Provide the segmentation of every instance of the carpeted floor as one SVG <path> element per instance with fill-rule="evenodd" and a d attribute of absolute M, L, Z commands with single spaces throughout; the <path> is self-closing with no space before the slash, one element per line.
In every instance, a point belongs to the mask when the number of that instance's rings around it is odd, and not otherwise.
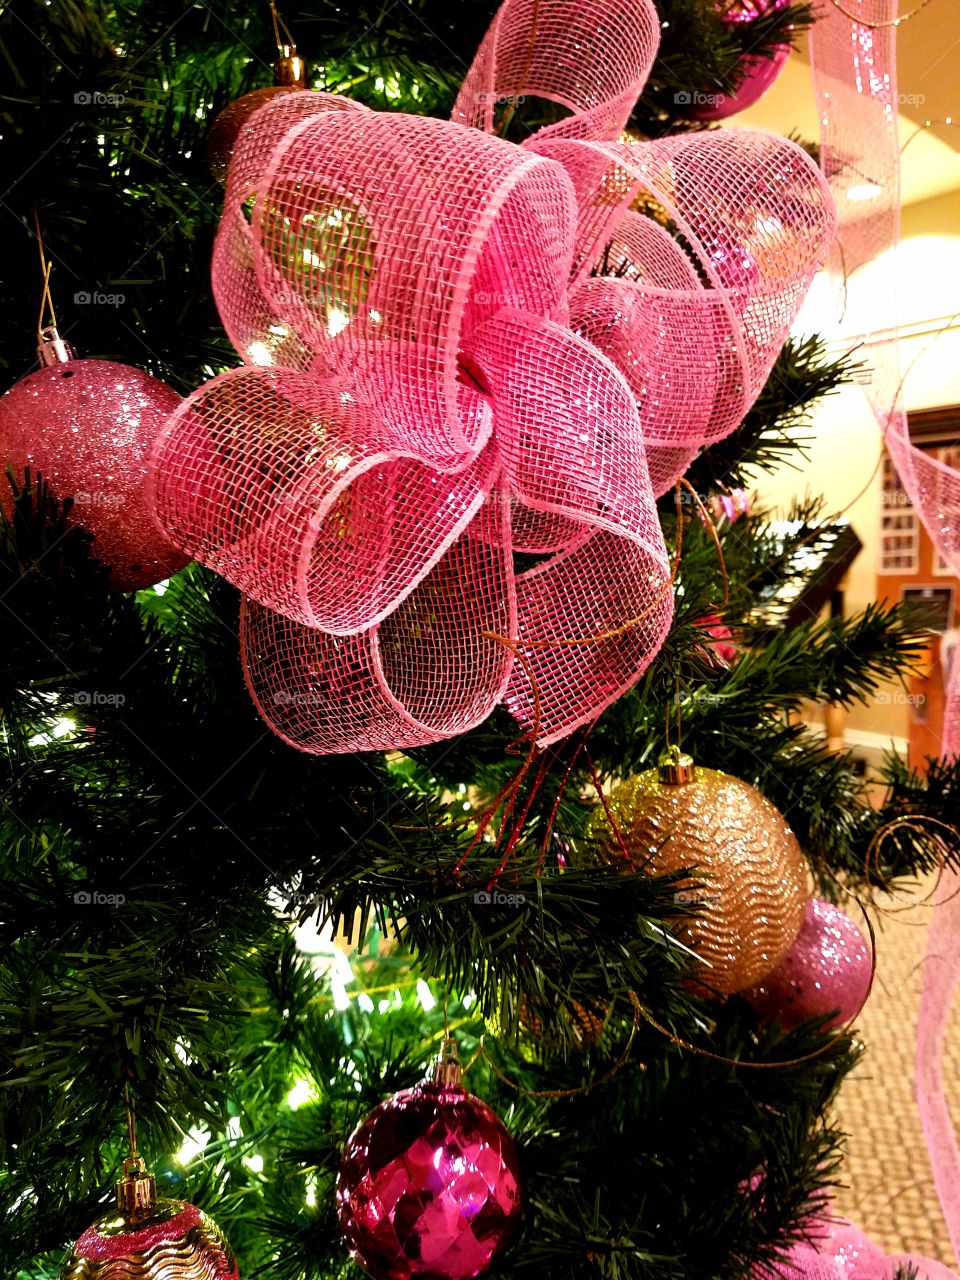
<path fill-rule="evenodd" d="M 955 1265 L 932 1179 L 913 1093 L 915 1031 L 921 978 L 919 966 L 925 951 L 930 907 L 921 905 L 901 914 L 881 916 L 877 927 L 877 974 L 872 995 L 861 1015 L 858 1028 L 867 1050 L 860 1064 L 843 1085 L 834 1115 L 848 1136 L 845 1187 L 838 1190 L 836 1210 L 854 1220 L 888 1252 L 909 1251 Z M 944 1072 L 955 1122 L 960 1122 L 960 1003 L 951 1021 Z M 922 898 L 932 887 L 932 880 L 921 883 L 916 898 Z"/>

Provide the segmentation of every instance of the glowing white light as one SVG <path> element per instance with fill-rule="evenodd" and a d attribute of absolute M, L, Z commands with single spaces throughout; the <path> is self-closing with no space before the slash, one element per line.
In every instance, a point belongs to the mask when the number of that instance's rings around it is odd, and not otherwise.
<path fill-rule="evenodd" d="M 375 1005 L 371 998 L 366 993 L 362 993 L 357 997 L 357 1002 L 360 1008 L 369 1015 L 375 1011 Z"/>
<path fill-rule="evenodd" d="M 28 740 L 28 745 L 35 746 L 48 745 L 54 741 L 66 738 L 76 733 L 77 727 L 76 722 L 67 717 L 57 718 L 47 729 L 36 734 Z"/>
<path fill-rule="evenodd" d="M 203 1152 L 210 1139 L 209 1131 L 201 1128 L 192 1128 L 186 1136 L 181 1147 L 174 1157 L 177 1162 L 183 1165 L 190 1163 L 196 1156 Z"/>
<path fill-rule="evenodd" d="M 350 318 L 348 314 L 341 309 L 333 307 L 327 312 L 327 329 L 329 337 L 334 337 L 345 330 L 350 322 Z"/>
<path fill-rule="evenodd" d="M 333 958 L 334 970 L 343 983 L 348 984 L 354 982 L 354 977 L 350 962 L 346 954 L 337 947 Z"/>
<path fill-rule="evenodd" d="M 262 1156 L 258 1155 L 248 1156 L 243 1158 L 243 1163 L 253 1172 L 258 1174 L 262 1172 L 264 1167 L 264 1161 Z"/>
<path fill-rule="evenodd" d="M 185 1064 L 189 1064 L 194 1061 L 193 1057 L 188 1053 L 189 1045 L 182 1038 L 178 1038 L 174 1045 L 174 1051 L 179 1060 Z"/>
<path fill-rule="evenodd" d="M 248 356 L 255 365 L 264 367 L 273 365 L 273 358 L 271 353 L 267 346 L 261 341 L 255 341 L 250 343 L 247 349 Z"/>
<path fill-rule="evenodd" d="M 154 585 L 153 590 L 156 595 L 163 596 L 167 591 L 169 584 L 169 579 L 166 579 Z"/>
<path fill-rule="evenodd" d="M 282 324 L 273 324 L 269 326 L 269 332 L 279 337 L 285 337 L 289 335 L 289 330 L 287 326 Z"/>
<path fill-rule="evenodd" d="M 238 1141 L 242 1136 L 242 1128 L 239 1116 L 231 1116 L 226 1127 L 226 1135 L 232 1141 Z"/>
<path fill-rule="evenodd" d="M 333 968 L 330 976 L 331 988 L 336 1009 L 342 1011 L 350 1007 L 350 998 L 346 990 L 346 986 L 354 981 L 354 976 L 347 957 L 340 949 L 335 949 L 333 956 Z"/>
<path fill-rule="evenodd" d="M 422 979 L 418 979 L 416 985 L 419 1003 L 426 1013 L 435 1008 L 436 1002 L 426 982 Z"/>
<path fill-rule="evenodd" d="M 335 1008 L 339 1011 L 343 1011 L 349 1008 L 350 1004 L 349 996 L 343 984 L 335 974 L 331 978 L 331 989 Z"/>
<path fill-rule="evenodd" d="M 312 1082 L 306 1079 L 299 1079 L 287 1095 L 286 1104 L 292 1110 L 296 1110 L 315 1099 L 316 1093 Z"/>
<path fill-rule="evenodd" d="M 846 194 L 848 200 L 856 202 L 868 201 L 873 199 L 882 194 L 882 187 L 875 183 L 871 182 L 867 182 L 853 187 L 848 190 Z"/>

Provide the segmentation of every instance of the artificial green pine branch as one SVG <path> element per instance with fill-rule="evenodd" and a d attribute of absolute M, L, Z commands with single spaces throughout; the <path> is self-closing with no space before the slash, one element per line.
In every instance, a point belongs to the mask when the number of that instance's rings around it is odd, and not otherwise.
<path fill-rule="evenodd" d="M 823 338 L 813 335 L 803 338 L 789 338 L 781 350 L 759 396 L 737 429 L 724 439 L 702 450 L 687 472 L 687 478 L 698 492 L 709 493 L 719 487 L 747 487 L 754 481 L 757 471 L 769 471 L 787 465 L 801 466 L 807 461 L 810 436 L 800 433 L 809 427 L 813 410 L 821 404 L 823 399 L 853 381 L 859 365 L 848 356 L 829 357 Z"/>

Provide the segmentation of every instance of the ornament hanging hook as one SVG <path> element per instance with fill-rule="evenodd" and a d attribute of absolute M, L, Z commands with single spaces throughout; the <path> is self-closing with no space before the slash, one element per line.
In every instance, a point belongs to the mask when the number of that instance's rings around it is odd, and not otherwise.
<path fill-rule="evenodd" d="M 49 367 L 68 362 L 75 354 L 71 345 L 60 337 L 57 326 L 57 320 L 50 285 L 50 279 L 53 263 L 46 258 L 38 212 L 34 209 L 34 228 L 43 281 L 37 331 L 38 346 L 37 353 L 41 366 Z M 49 323 L 44 322 L 49 315 Z"/>
<path fill-rule="evenodd" d="M 296 43 L 288 25 L 278 10 L 275 0 L 269 0 L 270 11 L 274 37 L 278 55 L 273 67 L 275 83 L 286 87 L 303 89 L 307 88 L 306 79 L 307 71 L 305 62 L 298 54 Z"/>
<path fill-rule="evenodd" d="M 126 1112 L 129 1152 L 131 1159 L 136 1159 L 138 1155 L 137 1144 L 136 1119 L 136 1104 L 130 1089 L 129 1081 L 126 1081 L 123 1088 L 123 1095 Z"/>
<path fill-rule="evenodd" d="M 53 264 L 46 259 L 38 212 L 35 208 L 33 212 L 35 236 L 40 260 L 41 272 L 43 281 L 39 316 L 37 329 L 38 341 L 43 342 L 45 332 L 48 327 L 45 323 L 45 317 L 49 312 L 49 327 L 56 328 L 57 322 L 55 310 L 50 287 L 50 277 Z"/>
<path fill-rule="evenodd" d="M 295 49 L 295 42 L 289 27 L 278 11 L 275 0 L 269 0 L 269 4 L 275 41 L 279 54 L 284 55 L 286 51 L 284 46 Z"/>

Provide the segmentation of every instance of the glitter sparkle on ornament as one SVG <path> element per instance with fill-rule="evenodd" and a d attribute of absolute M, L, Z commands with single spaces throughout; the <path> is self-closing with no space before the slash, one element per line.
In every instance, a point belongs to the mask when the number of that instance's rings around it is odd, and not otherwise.
<path fill-rule="evenodd" d="M 138 1156 L 125 1162 L 124 1178 L 117 1184 L 117 1206 L 92 1224 L 79 1238 L 62 1266 L 59 1280 L 239 1280 L 238 1265 L 228 1242 L 215 1222 L 195 1206 L 178 1200 L 156 1198 L 155 1182 Z"/>
<path fill-rule="evenodd" d="M 20 484 L 29 466 L 32 480 L 41 472 L 56 499 L 73 498 L 70 520 L 93 536 L 93 554 L 111 571 L 110 586 L 122 592 L 150 587 L 184 567 L 189 560 L 166 540 L 154 521 L 145 497 L 147 454 L 166 420 L 182 398 L 166 384 L 135 368 L 105 360 L 70 359 L 30 374 L 0 397 L 0 461 L 11 466 Z M 12 508 L 12 495 L 4 479 L 0 499 L 8 514 Z"/>
<path fill-rule="evenodd" d="M 800 930 L 807 893 L 807 865 L 795 836 L 777 809 L 752 786 L 728 774 L 694 765 L 690 757 L 666 752 L 658 767 L 624 780 L 609 795 L 608 806 L 635 868 L 649 875 L 692 869 L 690 876 L 675 882 L 676 900 L 697 913 L 676 918 L 673 931 L 705 964 L 696 973 L 696 986 L 706 994 L 730 995 L 760 981 L 782 960 Z M 605 806 L 598 804 L 588 823 L 586 836 L 595 840 L 601 860 L 622 863 L 624 856 L 607 819 Z"/>
<path fill-rule="evenodd" d="M 807 903 L 803 923 L 795 942 L 779 965 L 758 984 L 741 994 L 761 1016 L 770 1021 L 776 1019 L 789 1031 L 807 1018 L 838 1012 L 826 1025 L 832 1027 L 843 1025 L 858 1014 L 868 995 L 872 973 L 871 950 L 858 926 L 840 908 L 814 897 Z"/>

